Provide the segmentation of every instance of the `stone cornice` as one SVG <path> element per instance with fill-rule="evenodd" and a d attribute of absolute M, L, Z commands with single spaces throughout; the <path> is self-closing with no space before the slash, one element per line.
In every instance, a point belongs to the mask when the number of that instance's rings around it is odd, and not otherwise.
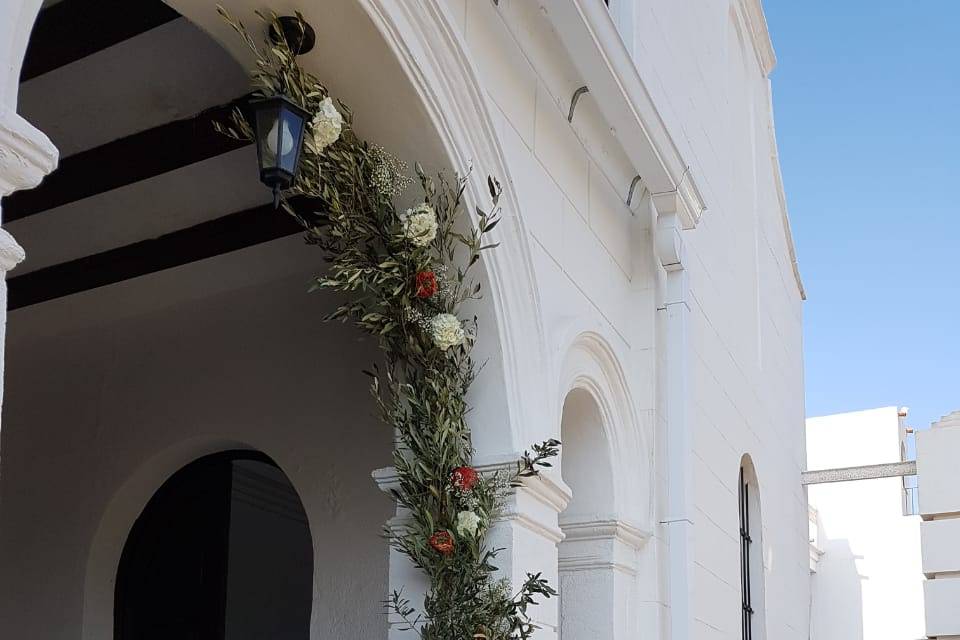
<path fill-rule="evenodd" d="M 18 190 L 33 188 L 39 184 L 44 177 L 57 167 L 59 152 L 46 135 L 31 125 L 19 115 L 8 108 L 0 106 L 0 198 Z"/>
<path fill-rule="evenodd" d="M 587 84 L 598 108 L 616 135 L 624 152 L 634 165 L 648 191 L 654 194 L 677 194 L 681 205 L 677 212 L 684 229 L 695 228 L 706 206 L 689 165 L 683 157 L 650 95 L 630 53 L 623 42 L 605 4 L 589 0 L 547 0 L 545 7 L 557 33 L 582 77 L 588 80 Z"/>
<path fill-rule="evenodd" d="M 761 0 L 740 0 L 740 6 L 743 18 L 749 33 L 752 46 L 758 60 L 762 72 L 765 77 L 769 75 L 776 66 L 777 61 L 771 40 L 762 6 Z"/>
<path fill-rule="evenodd" d="M 523 480 L 523 486 L 524 492 L 551 509 L 558 513 L 565 509 L 572 495 L 570 488 L 561 480 L 555 472 L 541 472 L 537 477 Z M 487 458 L 474 461 L 474 468 L 482 474 L 491 474 L 499 472 L 512 473 L 516 470 L 516 461 L 520 458 L 519 454 L 515 456 L 499 456 L 495 458 Z M 398 488 L 399 478 L 393 466 L 375 469 L 371 474 L 381 491 L 389 494 L 393 490 Z"/>
<path fill-rule="evenodd" d="M 642 529 L 634 524 L 618 519 L 602 519 L 598 520 L 568 521 L 560 523 L 567 541 L 615 539 L 635 549 L 640 548 L 651 536 L 651 532 Z"/>
<path fill-rule="evenodd" d="M 556 514 L 566 508 L 572 494 L 569 488 L 555 473 L 543 472 L 536 477 L 524 479 L 522 487 L 518 489 L 512 489 L 501 513 L 497 515 L 494 522 L 505 522 L 510 521 L 554 543 L 563 541 L 563 533 L 556 523 Z M 508 456 L 499 456 L 494 459 L 477 460 L 473 467 L 483 474 L 491 474 L 499 472 L 511 473 L 516 470 L 516 457 Z M 399 480 L 394 467 L 385 467 L 373 471 L 372 476 L 381 491 L 389 494 L 398 487 Z M 387 522 L 387 527 L 393 532 L 399 531 L 409 520 L 409 514 L 400 508 L 398 514 Z M 523 500 L 520 496 L 532 498 L 533 502 Z"/>

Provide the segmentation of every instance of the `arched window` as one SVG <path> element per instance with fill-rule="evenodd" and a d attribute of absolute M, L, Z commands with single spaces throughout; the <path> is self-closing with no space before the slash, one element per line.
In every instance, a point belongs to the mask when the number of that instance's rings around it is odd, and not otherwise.
<path fill-rule="evenodd" d="M 312 598 L 313 564 L 312 540 L 302 502 L 284 473 L 266 455 L 245 451 L 230 451 L 200 458 L 178 471 L 159 488 L 132 527 L 120 558 L 115 593 L 115 640 L 167 640 L 174 638 L 213 640 L 244 640 L 258 638 L 308 639 Z"/>
<path fill-rule="evenodd" d="M 562 449 L 560 465 L 562 478 L 572 492 L 571 501 L 560 515 L 559 522 L 565 537 L 559 546 L 560 600 L 560 640 L 591 640 L 598 637 L 616 640 L 637 637 L 636 587 L 638 552 L 642 539 L 636 528 L 624 521 L 618 511 L 615 496 L 617 490 L 611 444 L 601 409 L 593 395 L 585 389 L 574 389 L 567 396 L 562 409 L 561 432 Z"/>
<path fill-rule="evenodd" d="M 738 488 L 739 531 L 741 570 L 741 608 L 742 636 L 743 640 L 763 640 L 764 618 L 762 534 L 759 495 L 755 470 L 749 456 L 744 456 L 740 466 Z"/>

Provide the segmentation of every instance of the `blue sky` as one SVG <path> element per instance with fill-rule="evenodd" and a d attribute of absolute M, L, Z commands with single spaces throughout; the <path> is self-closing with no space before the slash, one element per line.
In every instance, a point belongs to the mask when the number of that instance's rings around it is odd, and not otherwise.
<path fill-rule="evenodd" d="M 803 311 L 807 416 L 892 405 L 909 405 L 911 426 L 922 427 L 960 406 L 960 198 L 954 185 L 960 185 L 960 4 L 955 0 L 832 0 L 765 0 L 764 7 L 779 62 L 772 76 L 776 125 L 782 171 L 800 266 L 808 296 Z"/>

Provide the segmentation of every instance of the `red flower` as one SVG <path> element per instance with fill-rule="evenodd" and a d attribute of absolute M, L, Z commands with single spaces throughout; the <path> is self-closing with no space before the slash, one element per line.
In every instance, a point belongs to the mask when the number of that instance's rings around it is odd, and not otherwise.
<path fill-rule="evenodd" d="M 477 482 L 479 478 L 478 474 L 474 468 L 468 466 L 456 467 L 452 472 L 450 480 L 452 485 L 461 492 L 470 492 Z"/>
<path fill-rule="evenodd" d="M 430 536 L 429 543 L 436 551 L 442 555 L 447 556 L 453 553 L 454 549 L 454 540 L 450 533 L 446 531 L 438 531 Z"/>
<path fill-rule="evenodd" d="M 416 274 L 416 297 L 423 299 L 433 296 L 436 292 L 438 287 L 436 277 L 434 271 L 421 271 Z"/>

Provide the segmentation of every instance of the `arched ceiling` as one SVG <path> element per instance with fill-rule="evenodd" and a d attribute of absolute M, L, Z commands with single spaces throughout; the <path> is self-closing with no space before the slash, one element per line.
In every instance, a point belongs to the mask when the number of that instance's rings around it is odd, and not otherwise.
<path fill-rule="evenodd" d="M 252 61 L 239 39 L 215 12 L 215 3 L 195 0 L 173 0 L 168 4 L 183 16 L 176 17 L 158 0 L 140 0 L 138 8 L 154 17 L 133 13 L 128 3 L 122 11 L 109 11 L 118 0 L 64 0 L 46 4 L 33 33 L 20 89 L 19 112 L 51 138 L 61 151 L 61 167 L 37 189 L 4 200 L 5 226 L 26 249 L 27 259 L 11 276 L 11 309 L 44 304 L 44 300 L 79 298 L 95 300 L 104 287 L 130 286 L 131 280 L 186 263 L 216 270 L 220 255 L 263 243 L 289 244 L 296 229 L 264 207 L 271 195 L 257 180 L 255 152 L 210 134 L 210 110 L 244 96 L 250 89 L 244 69 Z M 273 7 L 283 14 L 301 9 L 317 32 L 317 48 L 300 60 L 354 111 L 358 132 L 410 161 L 418 160 L 428 168 L 445 167 L 447 158 L 418 96 L 394 56 L 356 0 L 327 0 L 304 7 L 285 1 Z M 266 31 L 247 0 L 224 3 L 253 30 Z M 94 20 L 108 21 L 102 29 L 65 29 L 74 42 L 64 40 L 63 21 Z M 213 238 L 228 238 L 214 248 L 191 246 Z M 259 278 L 269 277 L 269 263 L 258 260 Z M 320 263 L 315 254 L 304 253 L 303 266 Z M 277 268 L 290 272 L 288 258 Z"/>

